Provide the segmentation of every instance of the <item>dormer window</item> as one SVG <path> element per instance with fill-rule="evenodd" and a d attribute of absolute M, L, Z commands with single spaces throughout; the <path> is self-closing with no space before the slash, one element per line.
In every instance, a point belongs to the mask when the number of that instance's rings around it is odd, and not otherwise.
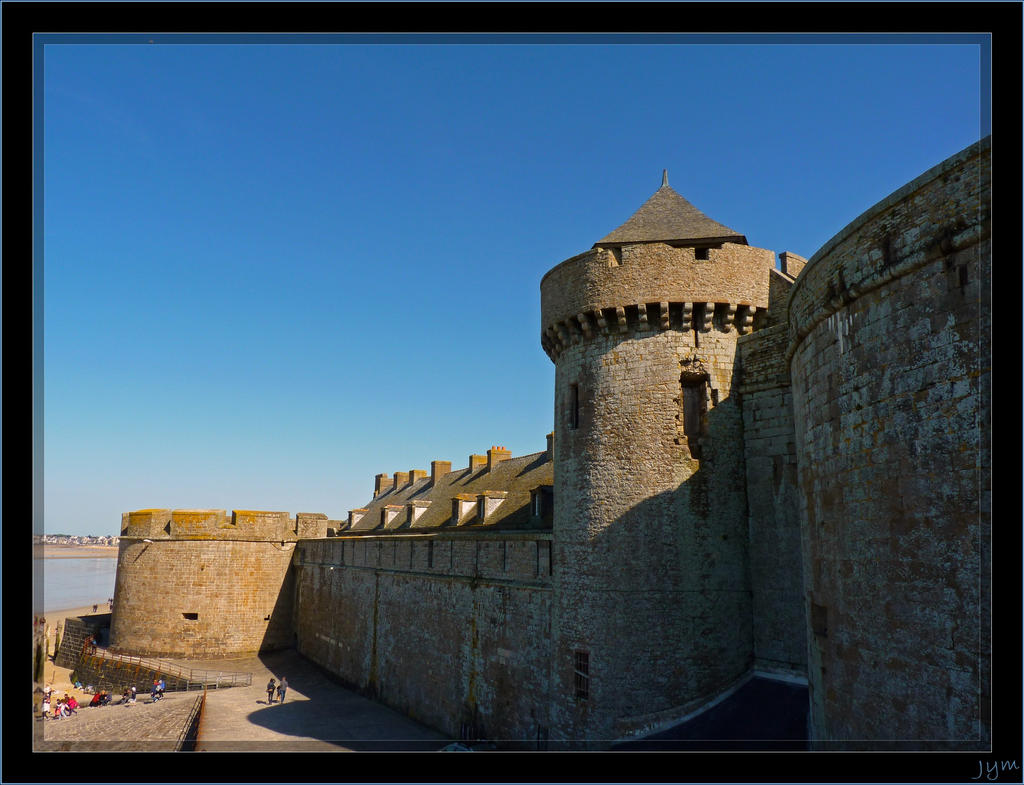
<path fill-rule="evenodd" d="M 550 515 L 552 510 L 552 492 L 553 490 L 551 486 L 540 486 L 531 490 L 531 516 L 535 519 L 541 519 Z"/>

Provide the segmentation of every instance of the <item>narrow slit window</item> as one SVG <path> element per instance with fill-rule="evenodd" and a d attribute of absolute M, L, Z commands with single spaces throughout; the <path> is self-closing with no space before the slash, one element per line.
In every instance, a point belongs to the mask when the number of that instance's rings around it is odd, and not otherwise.
<path fill-rule="evenodd" d="M 699 461 L 701 457 L 701 440 L 704 430 L 704 422 L 707 408 L 706 395 L 706 378 L 689 378 L 685 376 L 681 378 L 680 416 L 682 421 L 680 430 L 692 457 Z"/>
<path fill-rule="evenodd" d="M 579 427 L 579 388 L 578 384 L 570 384 L 569 416 L 569 428 L 574 430 Z"/>
<path fill-rule="evenodd" d="M 575 698 L 585 700 L 589 698 L 589 653 L 584 651 L 576 651 L 574 654 L 574 684 Z"/>

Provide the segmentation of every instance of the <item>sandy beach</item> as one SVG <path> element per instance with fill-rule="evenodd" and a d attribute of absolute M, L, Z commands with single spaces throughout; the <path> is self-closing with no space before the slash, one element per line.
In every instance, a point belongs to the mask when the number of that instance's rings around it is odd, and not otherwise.
<path fill-rule="evenodd" d="M 77 545 L 33 544 L 33 557 L 49 559 L 84 558 L 117 558 L 119 546 L 85 545 Z"/>

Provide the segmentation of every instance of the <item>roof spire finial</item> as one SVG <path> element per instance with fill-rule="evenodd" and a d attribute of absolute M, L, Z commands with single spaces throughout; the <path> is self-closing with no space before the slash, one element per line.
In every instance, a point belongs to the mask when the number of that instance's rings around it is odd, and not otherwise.
<path fill-rule="evenodd" d="M 663 172 L 662 187 L 666 187 L 669 185 L 667 173 L 667 169 L 663 169 Z"/>

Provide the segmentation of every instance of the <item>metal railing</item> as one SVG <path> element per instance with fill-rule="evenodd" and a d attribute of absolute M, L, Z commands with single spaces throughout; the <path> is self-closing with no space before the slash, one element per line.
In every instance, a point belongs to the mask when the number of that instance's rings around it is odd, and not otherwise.
<path fill-rule="evenodd" d="M 84 652 L 80 660 L 92 660 L 92 664 L 99 659 L 105 665 L 112 665 L 120 670 L 134 668 L 136 673 L 144 669 L 161 675 L 168 679 L 173 679 L 179 682 L 179 688 L 183 682 L 185 690 L 211 687 L 215 689 L 236 686 L 251 686 L 253 674 L 249 672 L 217 671 L 194 669 L 187 669 L 172 663 L 158 659 L 113 653 L 101 647 L 96 647 L 95 651 Z"/>
<path fill-rule="evenodd" d="M 198 745 L 203 715 L 205 708 L 207 693 L 206 689 L 197 699 L 176 742 L 175 751 L 195 751 Z"/>

